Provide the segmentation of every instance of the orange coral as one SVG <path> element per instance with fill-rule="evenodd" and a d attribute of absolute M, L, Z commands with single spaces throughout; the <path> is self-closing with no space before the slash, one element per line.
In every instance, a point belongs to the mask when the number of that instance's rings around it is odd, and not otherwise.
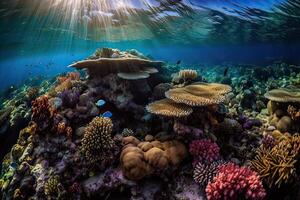
<path fill-rule="evenodd" d="M 66 123 L 64 122 L 60 122 L 57 126 L 57 133 L 62 134 L 66 134 L 68 138 L 71 138 L 72 136 L 72 132 L 73 132 L 71 127 L 66 125 Z"/>
<path fill-rule="evenodd" d="M 292 119 L 292 120 L 296 121 L 300 120 L 300 109 L 297 110 L 294 106 L 290 105 L 289 104 L 287 111 L 291 117 Z"/>
<path fill-rule="evenodd" d="M 76 72 L 70 72 L 65 76 L 61 76 L 57 78 L 57 82 L 59 83 L 55 88 L 55 90 L 57 93 L 62 92 L 65 90 L 72 88 L 74 80 L 75 81 L 79 81 L 80 79 L 80 74 Z"/>

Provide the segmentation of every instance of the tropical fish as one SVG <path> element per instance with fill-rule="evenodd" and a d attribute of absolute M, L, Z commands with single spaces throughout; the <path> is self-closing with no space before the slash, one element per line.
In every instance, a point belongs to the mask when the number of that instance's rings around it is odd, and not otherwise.
<path fill-rule="evenodd" d="M 181 62 L 181 60 L 178 60 L 176 63 L 178 66 Z"/>
<path fill-rule="evenodd" d="M 103 117 L 111 118 L 112 117 L 112 113 L 109 111 L 107 111 L 102 114 L 100 115 Z"/>
<path fill-rule="evenodd" d="M 226 67 L 223 74 L 224 77 L 227 76 L 228 73 L 228 69 L 230 68 Z"/>
<path fill-rule="evenodd" d="M 97 101 L 96 104 L 99 108 L 100 107 L 104 105 L 105 105 L 106 102 L 103 100 L 101 99 Z"/>
<path fill-rule="evenodd" d="M 11 168 L 13 169 L 17 169 L 18 165 L 14 162 L 13 161 L 10 165 Z"/>

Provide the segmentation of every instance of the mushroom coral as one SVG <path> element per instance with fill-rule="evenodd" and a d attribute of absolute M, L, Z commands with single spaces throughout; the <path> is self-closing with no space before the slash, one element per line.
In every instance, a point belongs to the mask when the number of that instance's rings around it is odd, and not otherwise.
<path fill-rule="evenodd" d="M 231 91 L 231 87 L 227 85 L 215 83 L 204 83 L 198 82 L 184 87 L 171 89 L 165 93 L 166 97 L 178 103 L 182 103 L 191 106 L 206 106 L 215 104 L 219 104 L 225 100 L 225 94 L 230 92 Z"/>
<path fill-rule="evenodd" d="M 136 137 L 130 136 L 123 138 L 123 144 L 125 144 L 121 153 L 120 159 L 123 173 L 128 179 L 135 180 L 139 180 L 146 176 L 151 175 L 155 171 L 159 170 L 163 170 L 169 167 L 179 165 L 182 160 L 187 156 L 187 150 L 185 146 L 180 142 L 176 140 L 161 142 L 156 140 L 150 141 L 140 142 Z"/>

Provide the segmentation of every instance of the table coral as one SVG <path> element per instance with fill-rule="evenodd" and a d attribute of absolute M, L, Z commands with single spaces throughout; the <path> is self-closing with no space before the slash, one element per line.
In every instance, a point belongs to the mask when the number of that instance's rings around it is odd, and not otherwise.
<path fill-rule="evenodd" d="M 218 173 L 213 180 L 213 181 L 208 184 L 206 188 L 207 200 L 219 200 L 223 199 L 232 200 L 240 199 L 241 197 L 245 199 L 260 200 L 265 198 L 266 194 L 265 190 L 260 180 L 258 175 L 253 171 L 246 167 L 240 167 L 232 163 L 231 163 L 220 166 Z"/>

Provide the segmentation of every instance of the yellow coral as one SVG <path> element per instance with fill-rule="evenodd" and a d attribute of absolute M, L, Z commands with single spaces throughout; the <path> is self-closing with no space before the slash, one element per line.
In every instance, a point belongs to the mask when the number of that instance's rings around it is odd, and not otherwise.
<path fill-rule="evenodd" d="M 59 181 L 59 176 L 53 176 L 49 178 L 46 182 L 44 186 L 44 192 L 46 196 L 54 196 L 58 195 L 59 190 L 59 186 L 58 188 L 60 182 Z"/>
<path fill-rule="evenodd" d="M 99 162 L 104 161 L 111 158 L 111 151 L 114 145 L 114 141 L 112 140 L 111 135 L 113 125 L 111 119 L 109 118 L 99 117 L 95 117 L 89 124 L 85 129 L 85 131 L 84 136 L 81 142 L 82 144 L 81 151 L 83 154 L 86 160 L 90 162 L 90 164 L 96 164 L 94 163 L 101 161 Z"/>
<path fill-rule="evenodd" d="M 193 111 L 192 108 L 184 104 L 180 104 L 173 101 L 169 99 L 162 99 L 149 104 L 146 106 L 146 110 L 151 113 L 168 117 L 182 117 L 190 115 Z"/>
<path fill-rule="evenodd" d="M 296 134 L 292 136 L 288 135 L 284 135 L 280 136 L 277 132 L 276 140 L 281 140 L 271 149 L 266 149 L 262 147 L 258 150 L 257 154 L 254 160 L 251 161 L 251 167 L 271 186 L 276 185 L 274 186 L 280 187 L 282 184 L 287 183 L 291 180 L 291 178 L 295 176 L 296 171 L 295 164 L 297 162 L 296 157 L 300 150 L 300 136 Z"/>

